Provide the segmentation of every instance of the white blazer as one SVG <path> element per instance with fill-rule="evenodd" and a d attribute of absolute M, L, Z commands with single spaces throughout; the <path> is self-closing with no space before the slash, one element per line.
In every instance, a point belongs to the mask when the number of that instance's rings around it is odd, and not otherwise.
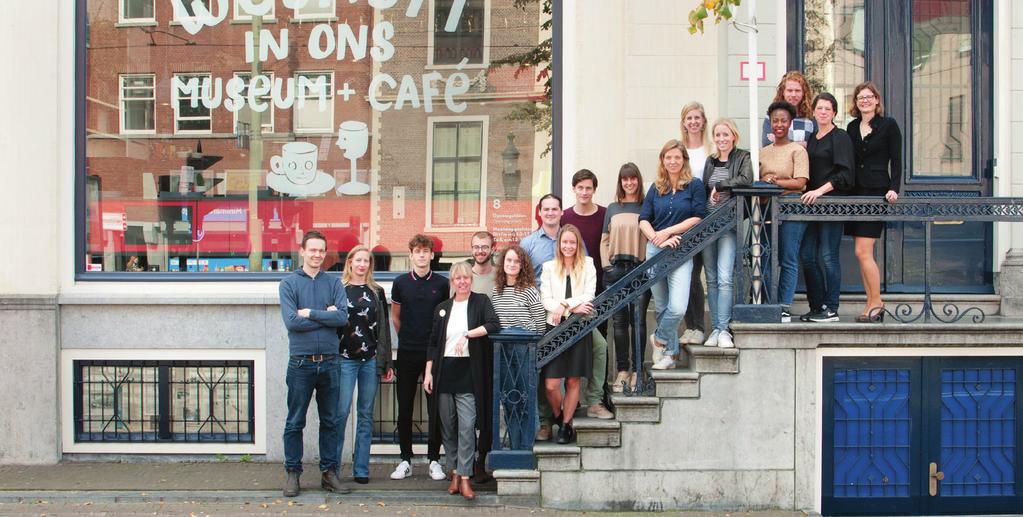
<path fill-rule="evenodd" d="M 596 285 L 596 270 L 592 258 L 587 256 L 584 263 L 582 285 L 578 284 L 579 279 L 573 278 L 572 289 L 573 295 L 570 299 L 565 297 L 566 285 L 566 277 L 555 273 L 556 268 L 554 260 L 544 263 L 541 276 L 541 283 L 540 287 L 542 303 L 548 314 L 547 322 L 553 325 L 551 313 L 564 303 L 571 309 L 584 303 L 592 301 L 595 297 Z M 565 318 L 569 314 L 566 310 Z"/>

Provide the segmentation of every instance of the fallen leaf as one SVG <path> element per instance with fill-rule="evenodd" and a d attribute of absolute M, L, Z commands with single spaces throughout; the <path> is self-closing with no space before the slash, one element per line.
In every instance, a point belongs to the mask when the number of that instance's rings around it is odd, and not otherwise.
<path fill-rule="evenodd" d="M 383 501 L 379 501 L 378 503 L 377 501 L 377 506 L 381 507 L 385 507 L 386 505 Z"/>
<path fill-rule="evenodd" d="M 268 508 L 269 505 L 266 503 L 261 503 L 261 505 L 260 506 L 265 509 Z"/>
<path fill-rule="evenodd" d="M 329 508 L 328 505 L 324 504 L 322 504 L 318 506 L 319 509 L 324 510 L 328 509 Z"/>
<path fill-rule="evenodd" d="M 290 507 L 295 505 L 295 502 L 293 501 L 288 501 L 287 505 Z"/>

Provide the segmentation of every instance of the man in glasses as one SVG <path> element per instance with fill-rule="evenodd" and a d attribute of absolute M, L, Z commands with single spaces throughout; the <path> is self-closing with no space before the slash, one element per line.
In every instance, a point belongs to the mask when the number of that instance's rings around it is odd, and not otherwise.
<path fill-rule="evenodd" d="M 471 289 L 474 292 L 488 296 L 491 296 L 495 283 L 495 270 L 493 262 L 494 246 L 494 237 L 489 231 L 478 231 L 471 237 L 472 260 L 471 258 L 473 279 Z"/>

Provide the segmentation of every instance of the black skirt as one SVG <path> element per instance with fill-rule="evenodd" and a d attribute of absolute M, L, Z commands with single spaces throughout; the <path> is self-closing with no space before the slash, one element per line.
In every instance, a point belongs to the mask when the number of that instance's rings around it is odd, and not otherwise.
<path fill-rule="evenodd" d="M 850 221 L 845 223 L 844 230 L 844 234 L 848 236 L 872 238 L 876 239 L 880 237 L 887 223 L 883 221 Z M 874 188 L 858 187 L 854 190 L 853 195 L 860 196 L 876 196 L 883 199 L 889 189 L 887 188 Z"/>
<path fill-rule="evenodd" d="M 543 368 L 541 375 L 545 378 L 588 377 L 592 371 L 592 332 L 581 339 Z M 548 331 L 556 327 L 547 324 Z"/>
<path fill-rule="evenodd" d="M 450 394 L 473 393 L 473 379 L 471 369 L 470 358 L 468 357 L 443 357 L 443 364 L 441 376 L 436 391 L 440 393 Z"/>

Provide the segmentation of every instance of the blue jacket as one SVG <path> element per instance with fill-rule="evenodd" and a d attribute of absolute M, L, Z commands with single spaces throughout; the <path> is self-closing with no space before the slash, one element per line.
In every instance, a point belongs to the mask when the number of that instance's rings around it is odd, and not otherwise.
<path fill-rule="evenodd" d="M 662 195 L 658 193 L 656 185 L 651 185 L 644 200 L 639 217 L 640 221 L 648 221 L 656 232 L 679 223 L 691 217 L 698 217 L 702 218 L 706 216 L 706 200 L 707 194 L 702 180 L 694 177 L 687 185 L 685 189 Z"/>
<path fill-rule="evenodd" d="M 303 269 L 298 269 L 281 280 L 279 287 L 279 294 L 281 315 L 288 332 L 290 355 L 339 354 L 339 340 L 336 329 L 346 326 L 348 319 L 347 300 L 346 291 L 338 276 L 322 272 L 311 278 Z M 312 309 L 309 318 L 298 316 L 297 310 Z M 329 306 L 337 307 L 337 311 L 326 311 Z"/>

